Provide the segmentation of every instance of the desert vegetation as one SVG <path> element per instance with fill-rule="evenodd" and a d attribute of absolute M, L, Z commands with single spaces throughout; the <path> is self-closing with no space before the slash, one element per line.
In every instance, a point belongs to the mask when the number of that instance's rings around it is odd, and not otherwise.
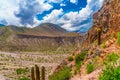
<path fill-rule="evenodd" d="M 92 72 L 93 70 L 94 72 L 94 65 L 89 63 L 88 65 L 87 63 L 87 68 L 86 69 L 88 74 Z"/>
<path fill-rule="evenodd" d="M 117 35 L 117 40 L 119 46 L 120 44 L 120 32 L 118 32 Z"/>
<path fill-rule="evenodd" d="M 83 51 L 79 53 L 79 54 L 75 56 L 75 65 L 76 67 L 75 72 L 77 72 L 78 73 L 80 68 L 82 65 L 85 57 L 87 53 L 86 49 L 85 51 L 84 49 Z"/>
<path fill-rule="evenodd" d="M 119 74 L 120 76 L 120 65 L 119 61 L 120 57 L 119 55 L 115 53 L 112 53 L 107 55 L 107 59 L 106 62 L 105 67 L 99 77 L 99 80 L 119 80 L 120 78 Z"/>
<path fill-rule="evenodd" d="M 41 71 L 42 66 L 44 66 L 46 71 L 45 72 L 45 79 L 48 79 L 48 75 L 52 74 L 54 70 L 57 66 L 57 65 L 61 63 L 61 61 L 65 59 L 66 58 L 68 54 L 46 54 L 34 52 L 35 53 L 30 52 L 32 53 L 27 52 L 25 53 L 26 52 L 22 53 L 23 52 L 19 53 L 12 53 L 4 52 L 0 52 L 0 74 L 10 79 L 15 80 L 30 80 L 30 75 L 31 67 L 35 65 L 36 63 L 39 67 Z"/>
<path fill-rule="evenodd" d="M 71 78 L 71 74 L 70 71 L 71 73 L 71 68 L 70 68 L 65 65 L 64 65 L 59 69 L 61 70 L 59 70 L 52 75 L 49 76 L 49 80 L 69 80 L 70 76 Z"/>

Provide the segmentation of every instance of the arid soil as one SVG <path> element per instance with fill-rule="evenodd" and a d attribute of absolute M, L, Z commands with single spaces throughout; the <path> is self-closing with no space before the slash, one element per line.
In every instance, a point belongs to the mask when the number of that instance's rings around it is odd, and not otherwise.
<path fill-rule="evenodd" d="M 17 75 L 16 73 L 16 69 L 21 68 L 29 68 L 29 70 L 32 69 L 30 68 L 36 64 L 40 67 L 43 66 L 45 66 L 46 72 L 46 77 L 48 80 L 48 75 L 50 75 L 54 70 L 57 66 L 59 64 L 69 55 L 67 54 L 45 54 L 34 52 L 27 53 L 26 51 L 26 53 L 18 52 L 14 53 L 4 52 L 0 52 L 0 80 L 5 80 L 6 78 L 10 78 L 7 80 L 18 80 L 18 76 L 19 77 L 23 75 Z M 25 74 L 26 77 L 30 77 L 30 70 L 27 74 Z"/>

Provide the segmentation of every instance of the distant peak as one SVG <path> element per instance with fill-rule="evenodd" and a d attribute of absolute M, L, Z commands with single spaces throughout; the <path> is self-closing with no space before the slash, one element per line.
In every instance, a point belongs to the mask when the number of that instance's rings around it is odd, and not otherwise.
<path fill-rule="evenodd" d="M 4 24 L 0 24 L 0 27 L 5 26 Z"/>

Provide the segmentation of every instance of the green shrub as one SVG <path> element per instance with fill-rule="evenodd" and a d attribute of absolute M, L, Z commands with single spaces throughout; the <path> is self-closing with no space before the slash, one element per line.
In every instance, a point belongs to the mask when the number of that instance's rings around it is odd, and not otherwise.
<path fill-rule="evenodd" d="M 105 49 L 106 48 L 106 44 L 104 42 L 102 45 L 101 43 L 101 48 Z"/>
<path fill-rule="evenodd" d="M 71 56 L 69 56 L 68 59 L 68 61 L 73 61 L 73 57 Z"/>
<path fill-rule="evenodd" d="M 63 66 L 60 70 L 52 75 L 49 76 L 49 80 L 69 80 L 70 76 L 71 78 L 71 74 L 70 71 L 71 73 L 71 68 L 67 67 L 68 66 Z"/>
<path fill-rule="evenodd" d="M 94 71 L 94 67 L 93 64 L 87 64 L 87 65 L 86 69 L 88 74 Z"/>
<path fill-rule="evenodd" d="M 82 66 L 83 62 L 84 61 L 81 61 L 75 65 L 75 69 L 76 73 L 79 73 L 80 71 L 80 67 Z"/>
<path fill-rule="evenodd" d="M 113 63 L 115 63 L 119 58 L 119 56 L 115 53 L 111 53 L 107 55 L 107 59 L 103 61 L 103 64 L 107 65 Z"/>
<path fill-rule="evenodd" d="M 76 71 L 78 72 L 83 63 L 83 61 L 87 53 L 87 51 L 82 51 L 82 52 L 77 55 L 76 55 L 75 59 Z"/>
<path fill-rule="evenodd" d="M 120 44 L 120 32 L 118 32 L 117 35 L 117 40 L 119 46 Z"/>
<path fill-rule="evenodd" d="M 23 78 L 19 78 L 19 80 L 30 80 L 30 79 L 26 77 L 21 77 Z"/>
<path fill-rule="evenodd" d="M 23 74 L 30 71 L 29 70 L 28 68 L 23 69 L 25 68 L 18 68 L 17 70 L 16 68 L 16 72 L 19 76 L 19 74 Z"/>
<path fill-rule="evenodd" d="M 104 71 L 103 69 L 103 73 L 99 76 L 99 80 L 120 80 L 120 66 L 116 67 L 112 66 L 109 65 Z"/>
<path fill-rule="evenodd" d="M 107 55 L 107 59 L 108 63 L 111 62 L 116 62 L 118 60 L 119 56 L 117 54 L 113 53 Z"/>
<path fill-rule="evenodd" d="M 80 53 L 75 57 L 75 63 L 77 64 L 82 62 L 80 61 L 83 61 L 87 53 L 87 51 L 84 51 Z"/>

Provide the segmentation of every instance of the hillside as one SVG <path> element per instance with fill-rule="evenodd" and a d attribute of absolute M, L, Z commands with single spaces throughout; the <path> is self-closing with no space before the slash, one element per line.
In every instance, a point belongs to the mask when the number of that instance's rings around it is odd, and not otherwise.
<path fill-rule="evenodd" d="M 92 43 L 97 39 L 98 29 L 102 30 L 101 31 L 101 38 L 103 39 L 101 39 L 104 43 L 104 40 L 106 40 L 110 38 L 111 36 L 115 36 L 115 38 L 118 31 L 119 33 L 120 29 L 120 1 L 118 0 L 105 0 L 101 9 L 93 15 L 93 25 L 91 29 L 89 29 L 88 33 L 86 35 L 86 39 L 85 43 L 88 44 Z"/>
<path fill-rule="evenodd" d="M 104 0 L 104 2 L 102 8 L 97 12 L 93 15 L 93 25 L 89 30 L 85 36 L 85 38 L 82 45 L 82 49 L 79 49 L 77 50 L 71 55 L 62 62 L 56 69 L 53 75 L 50 75 L 49 79 L 52 80 L 57 80 L 55 79 L 62 80 L 101 80 L 120 80 L 120 41 L 120 0 Z M 60 79 L 57 78 L 59 77 Z"/>
<path fill-rule="evenodd" d="M 60 26 L 50 23 L 44 23 L 34 28 L 36 30 L 40 30 L 38 31 L 42 33 L 42 35 L 47 35 L 48 36 L 49 35 L 54 36 L 52 35 L 59 36 L 63 34 L 68 32 L 62 28 L 60 28 Z"/>
<path fill-rule="evenodd" d="M 6 25 L 0 24 L 0 28 L 1 27 Z"/>
<path fill-rule="evenodd" d="M 47 24 L 43 24 L 34 28 L 19 27 L 13 26 L 9 26 L 1 27 L 0 30 L 0 50 L 7 51 L 31 51 L 52 52 L 50 51 L 55 52 L 57 51 L 61 53 L 64 51 L 67 51 L 68 49 L 68 52 L 72 50 L 69 49 L 75 49 L 75 47 L 78 47 L 80 43 L 81 37 L 81 35 L 77 33 L 69 32 L 68 32 L 65 30 L 54 24 L 46 23 Z"/>

